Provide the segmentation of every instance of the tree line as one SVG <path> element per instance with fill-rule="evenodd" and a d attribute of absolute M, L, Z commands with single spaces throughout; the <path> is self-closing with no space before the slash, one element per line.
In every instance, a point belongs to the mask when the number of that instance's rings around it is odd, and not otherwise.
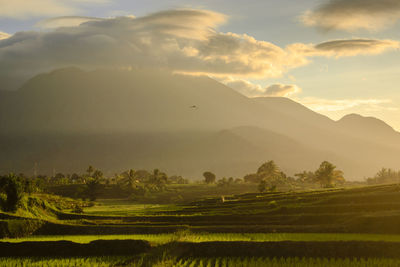
<path fill-rule="evenodd" d="M 42 192 L 45 193 L 53 193 L 52 188 L 59 188 L 67 190 L 69 186 L 74 186 L 74 190 L 73 195 L 69 194 L 68 196 L 93 201 L 97 199 L 103 191 L 110 190 L 122 197 L 128 197 L 132 199 L 138 199 L 154 193 L 165 191 L 168 184 L 187 184 L 189 181 L 181 176 L 168 176 L 165 172 L 155 169 L 151 172 L 144 170 L 136 170 L 132 169 L 115 174 L 113 177 L 106 177 L 102 171 L 90 165 L 83 173 L 79 174 L 75 173 L 66 175 L 62 173 L 57 173 L 53 176 L 39 175 L 33 177 L 29 177 L 22 174 L 16 175 L 12 173 L 7 175 L 0 176 L 0 203 L 2 210 L 7 211 L 15 210 L 24 193 Z"/>
<path fill-rule="evenodd" d="M 297 184 L 317 184 L 325 188 L 330 188 L 344 184 L 345 180 L 343 171 L 337 169 L 335 165 L 327 161 L 322 162 L 317 170 L 313 171 L 304 171 L 294 175 L 296 178 L 288 176 L 283 172 L 273 160 L 266 162 L 259 167 L 255 173 L 248 174 L 243 177 L 243 179 L 223 178 L 216 181 L 216 175 L 209 171 L 203 173 L 205 183 L 210 184 L 215 183 L 218 185 L 227 185 L 244 182 L 249 183 L 257 183 L 259 192 L 275 191 L 278 187 L 287 186 L 291 186 Z"/>
<path fill-rule="evenodd" d="M 400 183 L 400 170 L 398 171 L 393 170 L 389 168 L 382 168 L 372 177 L 367 178 L 366 181 L 369 184 L 383 184 L 396 183 Z"/>

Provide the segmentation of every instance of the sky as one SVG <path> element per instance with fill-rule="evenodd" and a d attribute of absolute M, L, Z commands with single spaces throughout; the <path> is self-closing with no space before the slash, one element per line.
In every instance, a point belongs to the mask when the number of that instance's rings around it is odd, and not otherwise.
<path fill-rule="evenodd" d="M 38 73 L 52 69 L 71 65 L 87 68 L 110 66 L 119 68 L 156 66 L 191 75 L 208 75 L 249 97 L 266 96 L 282 96 L 289 97 L 324 115 L 336 120 L 349 113 L 353 113 L 380 118 L 396 129 L 400 131 L 400 1 L 396 0 L 256 0 L 171 1 L 163 0 L 134 1 L 130 0 L 0 0 L 0 89 L 15 89 L 21 82 Z"/>

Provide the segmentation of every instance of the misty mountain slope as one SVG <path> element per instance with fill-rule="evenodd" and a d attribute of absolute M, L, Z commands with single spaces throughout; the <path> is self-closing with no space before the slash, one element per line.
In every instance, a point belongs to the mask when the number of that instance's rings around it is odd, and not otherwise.
<path fill-rule="evenodd" d="M 194 177 L 200 177 L 203 170 L 211 170 L 217 173 L 232 176 L 242 175 L 257 168 L 262 162 L 264 158 L 274 158 L 278 154 L 275 147 L 260 147 L 237 134 L 228 130 L 214 133 L 206 132 L 184 132 L 180 133 L 128 134 L 74 135 L 32 135 L 24 137 L 9 136 L 1 138 L 0 147 L 2 152 L 0 159 L 3 169 L 13 169 L 18 167 L 24 171 L 33 172 L 33 162 L 38 162 L 40 170 L 48 172 L 54 168 L 58 171 L 83 171 L 89 163 L 98 166 L 110 171 L 121 171 L 127 168 L 146 169 L 160 168 L 169 172 Z M 264 131 L 264 136 L 272 143 L 279 144 L 288 138 L 272 138 Z"/>
<path fill-rule="evenodd" d="M 110 71 L 102 70 L 90 72 L 86 72 L 71 68 L 58 70 L 48 74 L 39 75 L 26 83 L 16 94 L 15 101 L 8 101 L 8 107 L 24 107 L 20 109 L 16 108 L 16 113 L 5 123 L 1 130 L 33 132 L 72 132 L 77 133 L 90 132 L 94 133 L 103 132 L 169 131 L 195 129 L 207 130 L 222 129 L 241 125 L 245 123 L 254 124 L 255 120 L 251 119 L 253 112 L 247 98 L 209 78 L 203 77 L 193 77 L 156 72 L 140 71 Z M 248 106 L 244 109 L 237 109 L 241 106 Z"/>
<path fill-rule="evenodd" d="M 253 101 L 264 105 L 270 109 L 292 117 L 293 118 L 301 121 L 305 123 L 310 123 L 311 121 L 316 125 L 318 124 L 321 128 L 331 124 L 332 124 L 332 120 L 325 116 L 313 111 L 302 105 L 288 98 L 282 97 L 257 97 L 252 99 Z"/>
<path fill-rule="evenodd" d="M 255 155 L 255 158 L 269 158 L 273 159 L 288 172 L 292 174 L 299 171 L 299 170 L 312 169 L 316 168 L 320 163 L 322 158 L 338 163 L 350 165 L 357 165 L 356 161 L 347 158 L 343 156 L 339 156 L 332 152 L 317 149 L 306 145 L 287 136 L 272 132 L 265 129 L 254 127 L 238 127 L 229 130 L 229 132 L 246 140 L 254 146 L 258 148 L 260 151 L 259 155 Z"/>
<path fill-rule="evenodd" d="M 304 118 L 311 125 L 305 126 L 303 121 L 282 112 L 275 107 L 257 103 L 210 78 L 175 75 L 157 71 L 136 70 L 132 71 L 120 71 L 100 70 L 88 72 L 73 68 L 67 68 L 36 76 L 28 82 L 2 105 L 3 107 L 0 132 L 51 133 L 117 133 L 190 130 L 214 131 L 249 125 L 265 128 L 286 135 L 294 134 L 290 137 L 303 141 L 307 139 L 312 140 L 312 145 L 320 147 L 327 144 L 322 140 L 333 137 L 331 131 L 322 132 L 317 121 Z"/>
<path fill-rule="evenodd" d="M 344 170 L 348 178 L 352 179 L 370 175 L 383 166 L 397 168 L 400 140 L 398 133 L 379 122 L 372 123 L 361 118 L 362 123 L 348 122 L 349 118 L 336 122 L 286 98 L 248 98 L 210 78 L 170 74 L 166 72 L 150 70 L 138 70 L 126 71 L 109 70 L 83 71 L 73 67 L 39 75 L 28 81 L 20 90 L 12 92 L 0 92 L 0 170 L 30 171 L 36 161 L 43 171 L 50 172 L 54 168 L 67 172 L 80 171 L 91 163 L 109 172 L 132 168 L 162 168 L 169 172 L 198 178 L 204 170 L 213 170 L 220 175 L 236 176 L 251 172 L 263 162 L 272 159 L 276 160 L 285 171 L 292 173 L 306 169 L 315 169 L 322 160 L 330 160 Z"/>
<path fill-rule="evenodd" d="M 400 133 L 397 132 L 390 126 L 383 121 L 373 117 L 366 117 L 356 114 L 350 114 L 345 116 L 336 122 L 338 129 L 344 131 L 350 135 L 366 138 L 382 144 L 388 144 L 391 146 L 395 146 L 400 147 L 400 143 L 399 141 L 400 137 Z"/>
<path fill-rule="evenodd" d="M 156 71 L 137 70 L 131 71 L 122 71 L 100 70 L 88 72 L 73 68 L 67 68 L 36 76 L 25 84 L 20 90 L 5 98 L 2 107 L 1 132 L 9 132 L 46 133 L 50 132 L 69 133 L 114 133 L 188 130 L 220 130 L 249 125 L 268 129 L 286 135 L 295 134 L 290 137 L 304 141 L 308 137 L 315 144 L 324 145 L 323 140 L 333 137 L 332 130 L 321 132 L 321 118 L 332 121 L 321 115 L 314 113 L 294 102 L 272 104 L 275 98 L 263 98 L 266 103 L 248 98 L 209 78 L 177 75 Z M 298 111 L 300 107 L 306 109 L 299 120 Z"/>
<path fill-rule="evenodd" d="M 253 100 L 280 114 L 274 122 L 274 130 L 290 137 L 318 150 L 333 151 L 336 155 L 340 155 L 354 161 L 367 161 L 374 166 L 378 164 L 398 165 L 394 155 L 399 152 L 400 144 L 400 134 L 385 123 L 374 118 L 364 118 L 364 120 L 371 120 L 376 123 L 357 122 L 363 116 L 355 116 L 354 121 L 349 123 L 336 122 L 323 115 L 319 114 L 288 98 L 272 97 L 260 97 Z"/>
<path fill-rule="evenodd" d="M 240 127 L 216 132 L 143 133 L 119 134 L 72 134 L 64 135 L 60 134 L 17 136 L 3 136 L 0 140 L 0 160 L 2 169 L 22 171 L 32 173 L 34 164 L 38 163 L 39 171 L 51 173 L 54 169 L 58 172 L 76 172 L 85 170 L 89 164 L 101 167 L 109 174 L 129 168 L 142 169 L 149 169 L 160 168 L 172 174 L 179 174 L 194 178 L 201 178 L 202 171 L 211 170 L 219 175 L 239 177 L 254 171 L 266 160 L 273 159 L 280 165 L 285 172 L 292 174 L 299 170 L 316 168 L 322 158 L 338 162 L 341 158 L 326 152 L 311 149 L 285 136 L 255 127 Z"/>

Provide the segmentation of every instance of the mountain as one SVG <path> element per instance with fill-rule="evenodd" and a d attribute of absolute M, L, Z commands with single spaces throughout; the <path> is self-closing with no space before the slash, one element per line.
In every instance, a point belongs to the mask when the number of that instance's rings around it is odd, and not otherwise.
<path fill-rule="evenodd" d="M 58 132 L 65 133 L 115 133 L 196 130 L 208 130 L 223 129 L 235 126 L 240 126 L 246 123 L 255 124 L 256 120 L 251 119 L 251 114 L 255 113 L 254 109 L 245 97 L 209 78 L 172 75 L 164 72 L 138 70 L 134 71 L 116 71 L 102 70 L 86 72 L 73 68 L 68 68 L 37 76 L 29 81 L 11 97 L 4 99 L 2 111 L 3 116 L 0 121 L 4 121 L 1 131 L 13 132 L 38 133 Z M 14 110 L 12 115 L 15 119 L 10 121 L 8 110 Z M 236 107 L 246 106 L 241 110 Z M 224 103 L 224 99 L 230 99 Z"/>
<path fill-rule="evenodd" d="M 400 143 L 398 141 L 400 137 L 400 133 L 397 132 L 390 126 L 383 121 L 373 117 L 366 117 L 356 114 L 349 114 L 337 121 L 338 128 L 345 131 L 349 134 L 369 139 L 382 144 L 386 144 L 391 146 L 395 146 L 399 147 Z"/>
<path fill-rule="evenodd" d="M 49 173 L 54 169 L 64 172 L 82 172 L 90 163 L 110 173 L 130 168 L 160 168 L 170 173 L 180 174 L 194 178 L 200 178 L 203 171 L 210 170 L 221 176 L 240 176 L 253 171 L 264 161 L 274 159 L 289 175 L 303 170 L 316 169 L 321 161 L 330 160 L 343 170 L 349 179 L 358 179 L 372 174 L 381 167 L 396 167 L 400 146 L 399 134 L 383 122 L 376 119 L 350 115 L 336 122 L 287 98 L 248 98 L 211 78 L 171 74 L 167 72 L 151 70 L 106 70 L 84 71 L 74 68 L 66 68 L 39 75 L 29 80 L 17 91 L 10 92 L 0 91 L 0 170 L 31 172 L 36 162 L 40 171 Z"/>

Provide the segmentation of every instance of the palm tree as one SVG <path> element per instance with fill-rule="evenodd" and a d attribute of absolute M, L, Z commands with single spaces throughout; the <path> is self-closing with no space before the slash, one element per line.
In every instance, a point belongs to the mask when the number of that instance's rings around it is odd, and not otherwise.
<path fill-rule="evenodd" d="M 127 183 L 129 187 L 130 188 L 134 188 L 136 183 L 137 183 L 136 178 L 136 172 L 132 169 L 131 169 L 127 172 L 126 173 Z"/>
<path fill-rule="evenodd" d="M 92 177 L 91 176 L 94 171 L 94 169 L 90 164 L 88 168 L 86 171 L 88 175 L 88 177 Z"/>

